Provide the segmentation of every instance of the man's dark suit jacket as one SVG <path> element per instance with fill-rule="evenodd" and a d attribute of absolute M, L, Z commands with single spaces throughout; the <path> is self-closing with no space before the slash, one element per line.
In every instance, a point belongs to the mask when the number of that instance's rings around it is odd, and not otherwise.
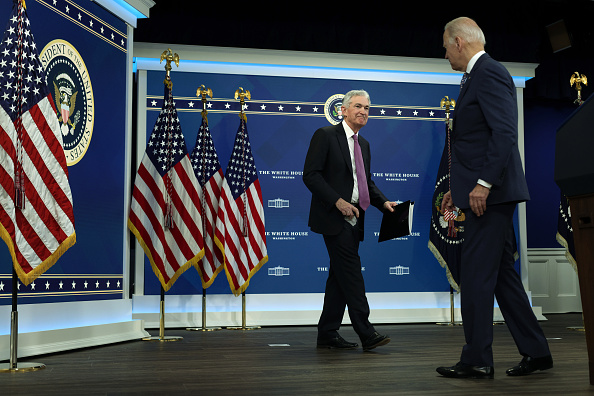
<path fill-rule="evenodd" d="M 303 174 L 303 181 L 312 194 L 309 218 L 308 224 L 313 232 L 328 235 L 337 235 L 341 230 L 345 221 L 344 217 L 334 204 L 341 198 L 347 202 L 351 201 L 354 181 L 351 160 L 345 131 L 341 122 L 340 124 L 320 128 L 313 135 L 306 157 Z M 371 179 L 370 168 L 370 162 L 371 158 L 369 142 L 359 135 L 358 140 L 361 148 L 368 184 L 371 205 L 383 211 L 383 205 L 387 200 Z M 359 221 L 360 239 L 363 240 L 364 211 L 360 210 Z"/>
<path fill-rule="evenodd" d="M 479 57 L 472 70 L 459 95 L 454 112 L 452 139 L 451 188 L 453 203 L 460 208 L 469 208 L 469 195 L 479 178 L 493 185 L 487 200 L 488 205 L 510 202 L 519 202 L 529 200 L 529 195 L 518 148 L 516 89 L 509 72 L 486 53 Z"/>

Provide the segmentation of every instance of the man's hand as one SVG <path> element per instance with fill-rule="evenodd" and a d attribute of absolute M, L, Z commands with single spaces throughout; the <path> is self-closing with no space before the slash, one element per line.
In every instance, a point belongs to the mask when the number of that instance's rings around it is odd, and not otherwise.
<path fill-rule="evenodd" d="M 385 209 L 391 212 L 394 212 L 394 210 L 393 208 L 398 205 L 396 202 L 386 201 L 383 206 L 384 206 Z"/>
<path fill-rule="evenodd" d="M 359 212 L 357 208 L 353 205 L 347 202 L 344 199 L 340 198 L 339 199 L 335 204 L 335 205 L 342 214 L 342 215 L 348 217 L 346 218 L 351 218 L 354 216 L 358 218 L 359 216 Z"/>
<path fill-rule="evenodd" d="M 486 209 L 486 201 L 490 191 L 487 187 L 477 184 L 473 190 L 469 194 L 469 202 L 471 210 L 475 213 L 475 215 L 479 217 L 485 213 Z"/>
<path fill-rule="evenodd" d="M 441 204 L 441 213 L 444 213 L 446 209 L 449 211 L 453 211 L 455 207 L 451 195 L 451 191 L 448 191 L 443 197 Z"/>

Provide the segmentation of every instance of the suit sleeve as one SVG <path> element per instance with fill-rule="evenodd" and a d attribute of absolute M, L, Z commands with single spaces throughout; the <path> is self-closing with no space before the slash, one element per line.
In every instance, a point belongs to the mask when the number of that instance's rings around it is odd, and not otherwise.
<path fill-rule="evenodd" d="M 496 186 L 501 184 L 505 176 L 510 156 L 517 144 L 518 134 L 517 130 L 518 118 L 515 88 L 512 78 L 504 67 L 497 62 L 484 69 L 484 76 L 478 80 L 479 84 L 478 101 L 490 132 L 485 161 L 481 170 L 480 178 Z"/>
<path fill-rule="evenodd" d="M 334 190 L 325 179 L 323 173 L 326 168 L 326 164 L 328 156 L 328 152 L 330 145 L 328 140 L 330 136 L 321 129 L 318 129 L 314 134 L 311 140 L 304 164 L 303 177 L 304 183 L 311 193 L 314 198 L 321 201 L 327 209 L 331 209 L 336 202 L 340 197 L 339 193 Z"/>

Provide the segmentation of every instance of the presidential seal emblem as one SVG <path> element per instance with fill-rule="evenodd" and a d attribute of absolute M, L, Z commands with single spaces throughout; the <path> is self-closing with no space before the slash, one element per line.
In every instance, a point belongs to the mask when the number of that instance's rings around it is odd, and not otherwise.
<path fill-rule="evenodd" d="M 61 39 L 56 39 L 47 44 L 40 53 L 40 59 L 45 71 L 47 84 L 52 94 L 60 124 L 67 165 L 71 166 L 79 162 L 85 154 L 89 146 L 93 132 L 94 118 L 94 98 L 92 86 L 89 74 L 85 64 L 80 54 L 69 42 Z"/>
<path fill-rule="evenodd" d="M 335 125 L 341 122 L 343 118 L 342 115 L 341 108 L 342 104 L 342 100 L 344 96 L 343 94 L 335 94 L 329 98 L 325 103 L 324 108 L 324 113 L 326 118 L 331 124 Z"/>

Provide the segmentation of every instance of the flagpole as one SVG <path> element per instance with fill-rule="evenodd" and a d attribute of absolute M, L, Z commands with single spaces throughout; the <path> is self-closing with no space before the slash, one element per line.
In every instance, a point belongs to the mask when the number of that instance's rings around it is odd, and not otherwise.
<path fill-rule="evenodd" d="M 240 87 L 235 93 L 235 100 L 240 99 L 240 111 L 239 116 L 242 122 L 247 122 L 247 116 L 244 111 L 244 107 L 246 98 L 251 101 L 251 92 Z M 260 326 L 247 326 L 246 313 L 246 301 L 245 291 L 242 292 L 242 326 L 230 326 L 226 329 L 233 330 L 249 330 L 260 329 Z M 246 209 L 245 202 L 244 203 L 243 226 L 241 227 L 243 231 L 244 237 L 247 236 L 248 231 L 246 214 L 245 211 Z M 245 191 L 245 186 L 244 186 L 243 190 Z M 245 198 L 245 192 L 244 193 L 244 200 Z"/>
<path fill-rule="evenodd" d="M 246 299 L 245 292 L 246 291 L 242 292 L 242 325 L 240 326 L 233 326 L 225 327 L 229 330 L 250 330 L 259 329 L 262 327 L 258 326 L 247 326 L 246 323 Z"/>
<path fill-rule="evenodd" d="M 141 340 L 146 341 L 158 341 L 162 342 L 171 341 L 177 341 L 184 338 L 180 336 L 165 336 L 165 289 L 161 283 L 160 296 L 160 309 L 159 332 L 159 336 L 146 337 Z M 177 53 L 174 54 L 171 49 L 167 49 L 161 54 L 160 61 L 166 60 L 165 68 L 166 72 L 164 83 L 169 89 L 169 94 L 171 94 L 171 88 L 172 84 L 170 76 L 170 72 L 172 68 L 171 64 L 172 60 L 179 67 L 179 57 Z M 171 214 L 171 202 L 166 201 L 165 226 L 166 228 L 173 227 L 173 222 Z M 166 184 L 166 190 L 170 187 Z M 166 191 L 167 195 L 171 191 Z"/>
<path fill-rule="evenodd" d="M 191 327 L 185 329 L 188 331 L 212 331 L 221 330 L 221 327 L 206 327 L 206 289 L 203 287 L 202 294 L 202 323 L 201 327 Z M 206 97 L 207 95 L 212 98 L 213 93 L 211 89 L 201 85 L 197 90 L 196 95 L 202 100 L 203 108 L 201 114 L 204 121 L 208 126 L 207 111 L 207 101 Z M 206 197 L 207 193 L 206 188 L 206 182 L 204 141 L 203 143 L 203 149 L 201 153 L 201 169 L 200 169 L 202 177 L 202 192 L 201 203 L 202 208 L 206 208 Z M 203 211 L 202 224 L 203 235 L 205 234 L 204 230 L 206 229 L 205 225 L 207 221 Z"/>
<path fill-rule="evenodd" d="M 450 322 L 440 322 L 436 324 L 438 325 L 451 326 L 458 326 L 463 324 L 459 321 L 455 321 L 455 317 L 454 298 L 454 290 L 452 286 L 450 284 Z"/>
<path fill-rule="evenodd" d="M 43 369 L 46 367 L 43 363 L 34 363 L 30 362 L 22 363 L 17 363 L 18 347 L 18 319 L 17 300 L 18 278 L 16 272 L 13 266 L 12 271 L 12 304 L 11 319 L 10 342 L 10 358 L 9 363 L 0 364 L 0 372 L 18 372 L 35 371 Z"/>
<path fill-rule="evenodd" d="M 175 341 L 181 340 L 184 338 L 180 336 L 165 336 L 165 305 L 164 301 L 165 291 L 161 284 L 160 299 L 160 305 L 159 336 L 154 336 L 142 338 L 143 341 L 158 341 L 162 342 Z"/>

